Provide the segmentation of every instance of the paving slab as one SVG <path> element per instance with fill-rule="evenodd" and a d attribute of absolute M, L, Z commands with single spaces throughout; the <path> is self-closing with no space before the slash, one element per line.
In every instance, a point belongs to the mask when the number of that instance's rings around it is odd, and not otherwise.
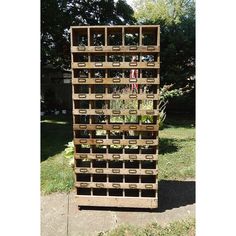
<path fill-rule="evenodd" d="M 69 196 L 69 204 L 68 225 L 68 236 L 90 236 L 97 235 L 99 232 L 109 230 L 114 228 L 116 224 L 115 218 L 113 212 L 108 210 L 109 211 L 104 211 L 93 209 L 88 210 L 78 209 L 78 207 L 75 201 L 75 192 L 71 192 Z"/>
<path fill-rule="evenodd" d="M 159 207 L 156 209 L 147 209 L 99 207 L 78 207 L 75 200 L 75 191 L 70 192 L 70 194 L 56 193 L 41 197 L 41 236 L 97 236 L 99 232 L 102 232 L 110 230 L 122 224 L 129 224 L 138 226 L 142 226 L 154 222 L 163 226 L 174 221 L 185 219 L 189 217 L 195 217 L 195 181 L 159 181 Z"/>
<path fill-rule="evenodd" d="M 55 193 L 46 196 L 42 196 L 41 199 L 41 236 L 67 236 L 67 223 L 68 201 L 68 195 L 65 193 Z"/>

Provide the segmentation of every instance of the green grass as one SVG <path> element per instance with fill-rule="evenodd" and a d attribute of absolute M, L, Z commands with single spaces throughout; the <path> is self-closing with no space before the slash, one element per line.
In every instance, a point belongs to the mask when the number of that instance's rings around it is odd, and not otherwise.
<path fill-rule="evenodd" d="M 67 143 L 72 140 L 72 124 L 70 116 L 49 116 L 42 119 L 41 126 L 41 190 L 43 194 L 48 194 L 54 192 L 67 192 L 73 188 L 73 171 L 68 162 L 68 160 L 63 157 L 63 151 Z M 159 177 L 158 175 L 159 180 L 182 180 L 196 177 L 195 176 L 195 132 L 194 121 L 189 119 L 184 119 L 180 117 L 177 117 L 173 119 L 167 119 L 166 122 L 165 129 L 160 131 L 159 160 L 158 159 Z"/>
<path fill-rule="evenodd" d="M 71 190 L 73 186 L 74 179 L 73 174 L 73 170 L 70 166 L 68 160 L 63 157 L 63 152 L 67 143 L 72 140 L 72 124 L 70 116 L 60 115 L 62 116 L 51 116 L 43 117 L 41 124 L 41 192 L 44 194 L 48 194 L 54 192 L 66 192 Z"/>
<path fill-rule="evenodd" d="M 194 122 L 191 120 L 167 120 L 164 130 L 161 130 L 159 134 L 160 139 L 159 152 L 159 160 L 158 164 L 159 170 L 159 179 L 166 179 L 181 180 L 195 177 L 195 131 Z"/>
<path fill-rule="evenodd" d="M 192 217 L 188 219 L 174 222 L 164 227 L 162 227 L 156 223 L 148 224 L 148 225 L 144 227 L 140 227 L 128 225 L 122 225 L 110 231 L 105 232 L 101 232 L 97 235 L 100 236 L 194 236 L 195 234 L 195 221 Z"/>

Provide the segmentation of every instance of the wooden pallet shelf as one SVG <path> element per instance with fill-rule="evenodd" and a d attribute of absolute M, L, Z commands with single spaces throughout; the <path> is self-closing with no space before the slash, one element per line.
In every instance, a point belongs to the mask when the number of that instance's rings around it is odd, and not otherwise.
<path fill-rule="evenodd" d="M 73 125 L 75 152 L 74 156 L 75 164 L 74 174 L 75 173 L 76 201 L 79 206 L 128 207 L 153 208 L 158 207 L 158 183 L 157 179 L 158 173 L 158 131 L 159 127 L 158 120 L 159 112 L 160 56 L 160 25 L 120 25 L 118 26 L 72 26 L 70 30 L 71 34 L 71 57 L 72 79 L 73 119 Z"/>

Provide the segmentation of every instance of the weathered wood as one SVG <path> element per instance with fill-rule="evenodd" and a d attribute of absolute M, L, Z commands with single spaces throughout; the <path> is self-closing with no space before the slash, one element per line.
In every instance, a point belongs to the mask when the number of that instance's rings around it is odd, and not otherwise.
<path fill-rule="evenodd" d="M 155 154 L 116 154 L 98 153 L 75 153 L 75 159 L 90 160 L 150 160 L 157 160 L 157 153 Z"/>
<path fill-rule="evenodd" d="M 82 84 L 111 84 L 109 85 L 118 84 L 134 84 L 132 83 L 139 84 L 152 84 L 159 85 L 160 83 L 160 82 L 159 78 L 139 78 L 135 79 L 125 78 L 74 78 L 72 79 L 72 83 L 73 85 Z"/>
<path fill-rule="evenodd" d="M 101 52 L 108 53 L 118 53 L 116 54 L 123 53 L 133 53 L 138 52 L 136 53 L 144 52 L 149 53 L 156 52 L 154 53 L 160 52 L 160 47 L 158 46 L 143 46 L 132 45 L 128 46 L 72 46 L 71 48 L 71 52 L 74 53 L 97 53 Z"/>
<path fill-rule="evenodd" d="M 113 168 L 90 168 L 82 167 L 78 167 L 76 168 L 75 169 L 75 173 L 85 174 L 101 174 L 118 175 L 148 175 L 150 176 L 157 175 L 158 172 L 157 169 L 131 169 L 125 168 L 127 169 Z"/>
<path fill-rule="evenodd" d="M 153 183 L 120 183 L 116 182 L 112 183 L 102 182 L 84 182 L 79 181 L 75 182 L 75 187 L 82 188 L 100 188 L 117 189 L 154 189 L 156 190 L 157 188 L 157 184 Z"/>
<path fill-rule="evenodd" d="M 108 94 L 85 94 L 87 93 L 81 94 L 75 94 L 74 92 L 73 99 L 76 100 L 114 100 L 118 99 L 125 100 L 157 100 L 159 99 L 159 95 L 157 94 L 122 94 L 118 93 Z"/>
<path fill-rule="evenodd" d="M 74 124 L 73 126 L 73 130 L 115 130 L 128 131 L 132 130 L 141 131 L 156 131 L 158 130 L 158 126 L 156 125 L 150 125 L 152 124 L 145 125 L 127 124 L 103 124 L 105 125 L 101 124 Z"/>
<path fill-rule="evenodd" d="M 101 68 L 116 69 L 120 68 L 121 69 L 137 69 L 135 68 L 144 69 L 148 69 L 146 68 L 153 69 L 160 68 L 160 64 L 157 62 L 139 62 L 135 63 L 127 62 L 73 62 L 72 65 L 72 69 L 97 69 Z"/>
<path fill-rule="evenodd" d="M 154 145 L 158 145 L 158 140 L 156 139 L 144 139 L 140 140 L 134 139 L 100 139 L 78 138 L 74 138 L 74 144 L 80 144 L 97 145 L 101 144 L 106 145 L 144 145 L 142 146 L 147 145 L 153 146 Z"/>
<path fill-rule="evenodd" d="M 125 109 L 120 110 L 110 109 L 74 109 L 73 111 L 73 115 L 109 115 L 109 116 L 114 115 L 134 115 L 141 116 L 145 115 L 158 116 L 159 112 L 157 109 L 153 110 L 141 110 L 129 109 L 131 110 Z"/>
<path fill-rule="evenodd" d="M 73 101 L 73 127 L 75 150 L 74 156 L 75 160 L 75 182 L 77 202 L 80 206 L 98 206 L 154 208 L 158 207 L 157 196 L 158 185 L 157 181 L 158 169 L 156 165 L 158 161 L 158 134 L 159 126 L 158 121 L 159 109 L 158 111 L 160 93 L 159 89 L 160 79 L 160 25 L 135 25 L 103 26 L 74 26 L 70 27 L 71 38 L 72 97 Z M 118 101 L 125 106 L 128 100 L 136 101 L 135 109 L 127 107 L 123 109 L 113 109 L 111 101 Z M 111 89 L 115 85 L 126 85 L 117 88 L 125 87 L 126 92 L 116 92 Z M 133 45 L 128 45 L 127 34 L 134 36 Z M 134 117 L 137 116 L 137 120 L 134 124 L 128 122 L 128 117 Z M 144 101 L 149 100 L 151 105 L 150 109 L 146 111 Z M 146 55 L 152 55 L 154 61 L 144 61 Z M 115 116 L 121 117 L 121 121 L 116 123 L 111 122 Z M 96 84 L 101 85 L 103 93 L 99 93 Z M 118 38 L 114 41 L 111 40 L 111 35 Z M 145 117 L 149 119 L 148 124 L 144 122 Z M 150 87 L 152 93 L 146 93 Z M 114 77 L 114 72 L 119 71 Z M 132 57 L 132 61 L 126 60 Z M 104 105 L 99 105 L 98 101 Z M 97 34 L 100 38 L 96 39 Z M 111 45 L 115 43 L 120 45 Z"/>
<path fill-rule="evenodd" d="M 90 196 L 78 195 L 80 196 L 76 196 L 76 203 L 80 206 L 95 206 L 114 207 L 121 207 L 140 208 L 150 208 L 150 209 L 158 207 L 158 203 L 157 198 L 145 197 L 123 197 L 103 196 Z"/>

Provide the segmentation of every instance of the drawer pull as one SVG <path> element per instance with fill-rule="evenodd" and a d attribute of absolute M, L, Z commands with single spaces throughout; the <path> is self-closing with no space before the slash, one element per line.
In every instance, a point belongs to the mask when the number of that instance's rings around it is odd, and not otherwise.
<path fill-rule="evenodd" d="M 97 186 L 95 187 L 100 188 L 104 188 L 104 184 L 100 183 L 99 183 L 95 185 Z"/>
<path fill-rule="evenodd" d="M 113 159 L 120 159 L 120 155 L 114 154 L 112 155 Z"/>
<path fill-rule="evenodd" d="M 96 140 L 96 143 L 103 143 L 103 140 Z"/>
<path fill-rule="evenodd" d="M 120 98 L 120 94 L 114 94 L 113 93 L 112 98 Z"/>
<path fill-rule="evenodd" d="M 120 188 L 122 186 L 119 184 L 112 184 L 112 187 L 116 188 Z"/>
<path fill-rule="evenodd" d="M 147 139 L 146 144 L 152 144 L 155 143 L 151 140 L 148 140 Z"/>
<path fill-rule="evenodd" d="M 114 62 L 113 61 L 112 66 L 120 66 L 120 62 Z"/>
<path fill-rule="evenodd" d="M 129 62 L 129 66 L 137 66 L 137 62 Z"/>
<path fill-rule="evenodd" d="M 103 63 L 101 62 L 95 62 L 95 67 L 99 67 L 103 66 Z"/>
<path fill-rule="evenodd" d="M 152 83 L 156 81 L 152 78 L 148 78 L 145 80 L 149 83 Z"/>
<path fill-rule="evenodd" d="M 83 63 L 81 62 L 79 62 L 78 65 L 78 67 L 84 67 L 85 65 L 84 61 Z"/>
<path fill-rule="evenodd" d="M 120 78 L 113 78 L 113 83 L 120 83 L 121 82 Z"/>
<path fill-rule="evenodd" d="M 82 114 L 86 114 L 88 112 L 85 110 L 79 110 L 79 113 Z"/>
<path fill-rule="evenodd" d="M 114 46 L 113 45 L 112 50 L 119 51 L 120 50 L 120 46 Z"/>
<path fill-rule="evenodd" d="M 115 129 L 120 129 L 120 125 L 113 125 L 112 128 Z"/>
<path fill-rule="evenodd" d="M 153 155 L 146 155 L 145 158 L 151 160 L 149 159 L 154 159 Z"/>
<path fill-rule="evenodd" d="M 81 51 L 85 51 L 85 46 L 79 46 L 78 45 L 77 50 Z"/>
<path fill-rule="evenodd" d="M 87 140 L 80 140 L 80 143 L 85 144 L 83 143 L 87 143 Z"/>
<path fill-rule="evenodd" d="M 99 174 L 103 173 L 103 169 L 95 169 L 96 174 L 97 173 L 101 173 Z"/>
<path fill-rule="evenodd" d="M 103 95 L 101 94 L 95 94 L 95 98 L 103 98 Z"/>
<path fill-rule="evenodd" d="M 147 94 L 146 97 L 149 98 L 154 98 L 154 94 Z"/>
<path fill-rule="evenodd" d="M 134 189 L 138 188 L 137 187 L 137 184 L 129 184 L 129 188 Z"/>
<path fill-rule="evenodd" d="M 146 184 L 145 187 L 147 189 L 153 189 L 153 185 L 151 184 Z"/>
<path fill-rule="evenodd" d="M 81 98 L 86 98 L 86 94 L 79 94 L 78 97 Z"/>
<path fill-rule="evenodd" d="M 79 125 L 79 128 L 82 129 L 86 129 L 87 127 L 87 125 Z"/>
<path fill-rule="evenodd" d="M 133 45 L 128 48 L 131 50 L 137 50 L 137 46 L 135 45 Z"/>
<path fill-rule="evenodd" d="M 137 110 L 129 110 L 129 114 L 137 114 Z"/>
<path fill-rule="evenodd" d="M 120 140 L 112 140 L 112 143 L 115 144 L 120 144 Z"/>
<path fill-rule="evenodd" d="M 137 79 L 129 79 L 130 82 L 137 82 Z"/>
<path fill-rule="evenodd" d="M 137 159 L 137 155 L 129 155 L 129 159 L 132 160 L 133 160 Z"/>
<path fill-rule="evenodd" d="M 129 140 L 129 144 L 137 144 L 137 141 L 135 140 Z"/>
<path fill-rule="evenodd" d="M 78 79 L 78 82 L 82 83 L 86 82 L 86 79 L 82 78 L 84 79 Z"/>
<path fill-rule="evenodd" d="M 155 66 L 155 63 L 153 62 L 147 62 L 147 66 Z"/>
<path fill-rule="evenodd" d="M 88 171 L 88 169 L 83 168 L 79 170 L 81 171 L 79 172 L 83 173 L 87 173 Z"/>
<path fill-rule="evenodd" d="M 115 114 L 120 114 L 122 112 L 119 110 L 113 110 L 112 113 Z"/>
<path fill-rule="evenodd" d="M 103 79 L 101 78 L 95 78 L 95 82 L 98 83 L 103 83 Z"/>
<path fill-rule="evenodd" d="M 147 46 L 147 50 L 155 50 L 155 47 L 153 46 Z"/>
<path fill-rule="evenodd" d="M 137 98 L 137 95 L 135 94 L 131 94 L 130 93 L 129 98 Z"/>
<path fill-rule="evenodd" d="M 103 129 L 103 125 L 96 125 L 96 129 Z"/>
<path fill-rule="evenodd" d="M 153 175 L 153 171 L 151 170 L 145 170 L 145 173 L 149 175 Z"/>
<path fill-rule="evenodd" d="M 137 170 L 129 170 L 130 175 L 131 174 L 133 174 L 137 173 Z"/>
<path fill-rule="evenodd" d="M 104 155 L 98 154 L 96 156 L 97 159 L 103 159 L 104 157 Z"/>
<path fill-rule="evenodd" d="M 103 49 L 103 47 L 101 46 L 95 46 L 95 51 L 102 51 Z"/>
<path fill-rule="evenodd" d="M 95 113 L 98 114 L 103 114 L 105 113 L 101 110 L 95 110 Z"/>
<path fill-rule="evenodd" d="M 155 114 L 154 113 L 154 111 L 152 110 L 148 111 L 147 109 L 146 114 L 151 115 Z"/>
<path fill-rule="evenodd" d="M 88 157 L 87 154 L 84 154 L 80 155 L 80 158 L 85 159 Z"/>
<path fill-rule="evenodd" d="M 112 173 L 120 173 L 120 170 L 118 169 L 112 169 Z"/>
<path fill-rule="evenodd" d="M 80 187 L 87 187 L 88 185 L 88 183 L 80 183 Z"/>
<path fill-rule="evenodd" d="M 154 128 L 154 126 L 148 126 L 150 125 L 146 126 L 146 130 L 153 130 Z"/>
<path fill-rule="evenodd" d="M 128 127 L 131 129 L 137 129 L 137 126 L 132 125 Z"/>

